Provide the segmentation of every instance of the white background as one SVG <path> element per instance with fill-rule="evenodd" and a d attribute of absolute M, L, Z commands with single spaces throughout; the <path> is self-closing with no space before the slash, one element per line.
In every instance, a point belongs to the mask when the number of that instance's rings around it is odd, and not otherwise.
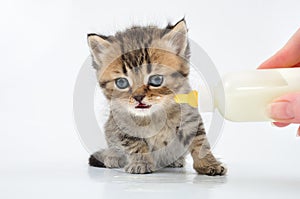
<path fill-rule="evenodd" d="M 229 72 L 256 68 L 259 64 L 279 49 L 300 26 L 299 0 L 274 0 L 180 1 L 176 0 L 170 1 L 154 0 L 148 1 L 37 1 L 0 1 L 0 55 L 1 59 L 0 72 L 0 198 L 78 198 L 91 197 L 95 198 L 144 197 L 168 197 L 217 198 L 252 197 L 293 198 L 300 198 L 300 139 L 296 137 L 296 126 L 279 129 L 272 126 L 268 123 L 238 123 L 226 122 L 222 136 L 214 152 L 228 164 L 229 170 L 228 176 L 224 178 L 212 178 L 198 177 L 191 169 L 187 169 L 187 173 L 163 173 L 136 177 L 128 176 L 119 171 L 114 171 L 88 168 L 87 161 L 89 155 L 82 146 L 74 128 L 72 108 L 72 98 L 74 83 L 81 65 L 89 54 L 85 35 L 90 32 L 99 32 L 103 34 L 111 34 L 132 24 L 144 24 L 153 23 L 164 27 L 168 21 L 174 22 L 186 16 L 190 37 L 206 50 L 221 74 Z"/>

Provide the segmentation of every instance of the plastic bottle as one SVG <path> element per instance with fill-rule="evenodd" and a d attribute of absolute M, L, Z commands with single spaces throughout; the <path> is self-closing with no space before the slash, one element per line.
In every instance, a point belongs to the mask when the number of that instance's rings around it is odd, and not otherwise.
<path fill-rule="evenodd" d="M 273 120 L 268 116 L 267 109 L 268 105 L 276 98 L 288 93 L 295 92 L 300 92 L 300 68 L 290 68 L 286 69 L 268 69 L 248 71 L 231 73 L 226 75 L 222 78 L 222 84 L 220 81 L 214 89 L 214 105 L 226 119 L 237 122 L 271 121 Z"/>

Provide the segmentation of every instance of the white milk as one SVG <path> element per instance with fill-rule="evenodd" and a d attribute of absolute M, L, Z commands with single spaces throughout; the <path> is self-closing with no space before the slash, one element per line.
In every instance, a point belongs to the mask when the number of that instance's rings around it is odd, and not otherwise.
<path fill-rule="evenodd" d="M 215 87 L 214 92 L 215 101 L 214 105 L 226 119 L 233 121 L 239 122 L 262 121 L 273 121 L 268 116 L 266 109 L 267 107 L 273 100 L 282 95 L 293 92 L 300 92 L 300 68 L 290 68 L 288 69 L 272 69 L 248 71 L 232 73 L 228 74 L 222 79 L 223 85 L 220 83 Z"/>

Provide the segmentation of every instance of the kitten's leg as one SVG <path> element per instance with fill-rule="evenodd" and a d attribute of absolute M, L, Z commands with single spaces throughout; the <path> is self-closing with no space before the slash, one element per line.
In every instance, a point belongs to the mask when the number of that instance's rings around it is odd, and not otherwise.
<path fill-rule="evenodd" d="M 96 152 L 90 156 L 89 161 L 90 166 L 98 167 L 117 168 L 121 168 L 125 166 L 126 162 L 126 157 L 124 153 L 118 149 L 114 148 L 110 148 L 102 150 Z"/>
<path fill-rule="evenodd" d="M 193 166 L 196 171 L 200 174 L 211 175 L 209 176 L 221 175 L 225 175 L 227 171 L 226 167 L 220 162 L 216 160 L 216 159 L 213 155 L 210 149 L 210 146 L 207 139 L 204 127 L 202 122 L 200 122 L 197 133 L 192 142 L 190 146 L 190 151 L 193 158 L 194 163 Z"/>
<path fill-rule="evenodd" d="M 185 157 L 181 157 L 166 167 L 173 168 L 180 168 L 184 167 L 185 163 Z"/>
<path fill-rule="evenodd" d="M 203 123 L 200 114 L 198 113 L 198 109 L 189 106 L 183 103 L 182 108 L 182 119 L 181 123 L 182 123 L 181 127 L 176 131 L 179 141 L 183 144 L 183 146 L 188 148 L 192 156 L 194 163 L 194 168 L 199 174 L 212 175 L 224 175 L 227 171 L 225 167 L 218 161 L 215 158 L 211 152 L 209 144 L 207 140 L 205 131 Z"/>
<path fill-rule="evenodd" d="M 125 136 L 121 136 L 121 143 L 125 150 L 128 155 L 128 163 L 125 167 L 125 171 L 129 173 L 136 174 L 143 174 L 150 173 L 154 171 L 155 167 L 153 160 L 149 151 L 149 147 L 148 145 L 143 139 L 126 135 Z"/>

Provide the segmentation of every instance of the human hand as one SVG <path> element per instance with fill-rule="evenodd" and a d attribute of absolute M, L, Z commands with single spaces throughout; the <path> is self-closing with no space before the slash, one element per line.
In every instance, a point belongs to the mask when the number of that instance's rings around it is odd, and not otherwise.
<path fill-rule="evenodd" d="M 292 123 L 300 124 L 300 90 L 299 92 L 287 94 L 276 99 L 269 105 L 269 113 L 271 117 L 277 122 L 272 123 L 279 127 L 284 127 Z M 259 69 L 282 68 L 300 67 L 300 28 L 291 38 L 283 48 L 281 49 L 270 58 L 264 62 L 259 66 Z M 297 135 L 300 136 L 300 126 L 298 129 Z"/>
<path fill-rule="evenodd" d="M 277 122 L 272 123 L 279 127 L 284 127 L 290 124 L 291 123 L 300 124 L 300 92 L 295 92 L 297 93 L 291 93 L 280 97 L 274 100 L 269 106 L 268 110 L 271 117 L 273 119 Z M 300 126 L 298 129 L 297 135 L 300 136 Z"/>

